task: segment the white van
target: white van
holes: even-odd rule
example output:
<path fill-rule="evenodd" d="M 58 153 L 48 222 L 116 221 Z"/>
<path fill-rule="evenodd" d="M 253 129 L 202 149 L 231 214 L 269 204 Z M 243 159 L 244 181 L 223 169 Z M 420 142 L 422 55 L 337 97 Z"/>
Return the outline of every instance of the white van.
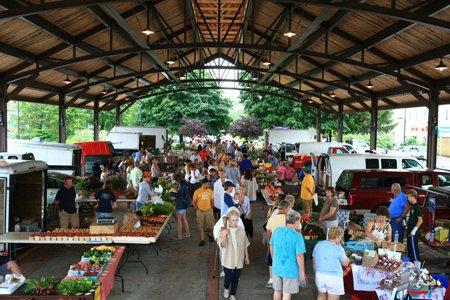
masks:
<path fill-rule="evenodd" d="M 309 153 L 318 154 L 332 154 L 353 153 L 357 153 L 351 145 L 346 143 L 332 142 L 300 142 L 297 151 L 300 154 L 311 154 Z"/>
<path fill-rule="evenodd" d="M 399 156 L 380 154 L 360 154 L 351 153 L 347 154 L 339 154 L 321 155 L 318 159 L 313 154 L 312 174 L 316 180 L 316 184 L 321 190 L 328 186 L 335 186 L 337 180 L 341 174 L 345 169 L 420 169 L 424 168 L 416 158 L 412 157 Z"/>

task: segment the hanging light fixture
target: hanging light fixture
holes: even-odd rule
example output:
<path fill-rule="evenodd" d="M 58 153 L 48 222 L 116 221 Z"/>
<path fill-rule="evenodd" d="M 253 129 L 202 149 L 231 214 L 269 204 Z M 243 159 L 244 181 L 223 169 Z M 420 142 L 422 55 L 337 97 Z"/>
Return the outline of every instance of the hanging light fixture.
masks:
<path fill-rule="evenodd" d="M 175 64 L 175 60 L 174 59 L 170 57 L 170 53 L 168 49 L 167 52 L 167 56 L 166 63 L 167 65 L 171 65 Z"/>
<path fill-rule="evenodd" d="M 443 59 L 441 57 L 439 64 L 434 68 L 437 70 L 442 72 L 443 71 L 447 69 L 447 66 L 443 63 Z"/>
<path fill-rule="evenodd" d="M 142 30 L 142 33 L 147 36 L 149 36 L 153 34 L 154 34 L 154 30 L 153 32 L 150 28 L 150 13 L 148 5 L 147 7 L 147 24 L 146 28 Z"/>
<path fill-rule="evenodd" d="M 288 31 L 284 33 L 284 37 L 285 36 L 289 38 L 291 38 L 295 36 L 297 34 L 295 33 L 291 30 L 291 17 L 292 13 L 290 10 L 289 12 L 288 19 L 289 17 L 288 24 Z"/>
<path fill-rule="evenodd" d="M 69 77 L 69 75 L 67 75 L 65 80 L 64 81 L 65 84 L 67 85 L 71 83 L 71 81 Z"/>
<path fill-rule="evenodd" d="M 256 73 L 254 72 L 252 72 L 251 75 L 251 80 L 254 80 L 255 81 L 259 79 Z"/>
<path fill-rule="evenodd" d="M 261 60 L 261 64 L 266 67 L 269 67 L 271 64 L 270 60 L 265 57 L 264 56 Z"/>
<path fill-rule="evenodd" d="M 102 92 L 103 95 L 105 95 L 109 92 L 107 92 L 105 86 Z"/>
<path fill-rule="evenodd" d="M 333 90 L 330 94 L 331 99 L 332 98 L 335 98 L 336 96 L 336 95 Z"/>
<path fill-rule="evenodd" d="M 373 84 L 372 85 L 370 78 L 366 86 L 368 89 L 372 89 L 374 87 Z"/>

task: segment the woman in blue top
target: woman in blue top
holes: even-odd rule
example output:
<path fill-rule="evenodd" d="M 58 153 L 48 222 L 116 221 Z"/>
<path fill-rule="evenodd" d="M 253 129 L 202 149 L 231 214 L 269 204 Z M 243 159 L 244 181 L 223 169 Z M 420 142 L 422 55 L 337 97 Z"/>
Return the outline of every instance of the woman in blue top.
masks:
<path fill-rule="evenodd" d="M 318 295 L 317 300 L 338 300 L 340 296 L 345 294 L 343 276 L 343 267 L 349 266 L 350 262 L 345 253 L 344 249 L 341 245 L 341 241 L 344 234 L 343 228 L 334 226 L 329 228 L 328 233 L 328 240 L 318 242 L 313 251 L 313 268 L 315 272 L 315 280 L 318 291 Z"/>

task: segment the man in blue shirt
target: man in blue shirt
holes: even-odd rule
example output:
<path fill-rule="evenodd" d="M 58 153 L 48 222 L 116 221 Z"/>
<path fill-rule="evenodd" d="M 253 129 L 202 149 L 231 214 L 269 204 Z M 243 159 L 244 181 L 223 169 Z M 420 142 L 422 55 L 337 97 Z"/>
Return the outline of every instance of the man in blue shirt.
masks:
<path fill-rule="evenodd" d="M 390 218 L 390 222 L 392 229 L 392 242 L 395 238 L 397 232 L 398 235 L 398 242 L 403 243 L 405 228 L 404 220 L 409 210 L 408 201 L 406 195 L 402 192 L 401 187 L 399 183 L 393 183 L 391 187 L 391 191 L 394 196 L 391 203 L 389 207 Z"/>
<path fill-rule="evenodd" d="M 270 243 L 270 250 L 272 257 L 272 275 L 274 294 L 273 300 L 290 299 L 291 295 L 299 292 L 299 282 L 305 282 L 306 278 L 304 261 L 305 247 L 304 240 L 300 232 L 301 228 L 300 215 L 297 211 L 290 211 L 286 216 L 286 227 L 278 227 L 271 236 Z"/>
<path fill-rule="evenodd" d="M 247 154 L 244 154 L 243 156 L 243 160 L 241 162 L 239 167 L 241 174 L 244 174 L 244 171 L 247 170 L 253 170 L 253 165 L 251 160 L 249 159 Z"/>

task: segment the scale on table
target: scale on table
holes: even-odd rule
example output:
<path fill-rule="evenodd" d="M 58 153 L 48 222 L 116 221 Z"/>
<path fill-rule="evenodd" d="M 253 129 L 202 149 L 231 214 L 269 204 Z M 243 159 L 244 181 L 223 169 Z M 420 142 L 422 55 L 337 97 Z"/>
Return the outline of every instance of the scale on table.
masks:
<path fill-rule="evenodd" d="M 98 218 L 96 221 L 97 224 L 100 225 L 111 225 L 115 223 L 116 222 L 114 217 L 108 217 L 106 218 Z"/>

